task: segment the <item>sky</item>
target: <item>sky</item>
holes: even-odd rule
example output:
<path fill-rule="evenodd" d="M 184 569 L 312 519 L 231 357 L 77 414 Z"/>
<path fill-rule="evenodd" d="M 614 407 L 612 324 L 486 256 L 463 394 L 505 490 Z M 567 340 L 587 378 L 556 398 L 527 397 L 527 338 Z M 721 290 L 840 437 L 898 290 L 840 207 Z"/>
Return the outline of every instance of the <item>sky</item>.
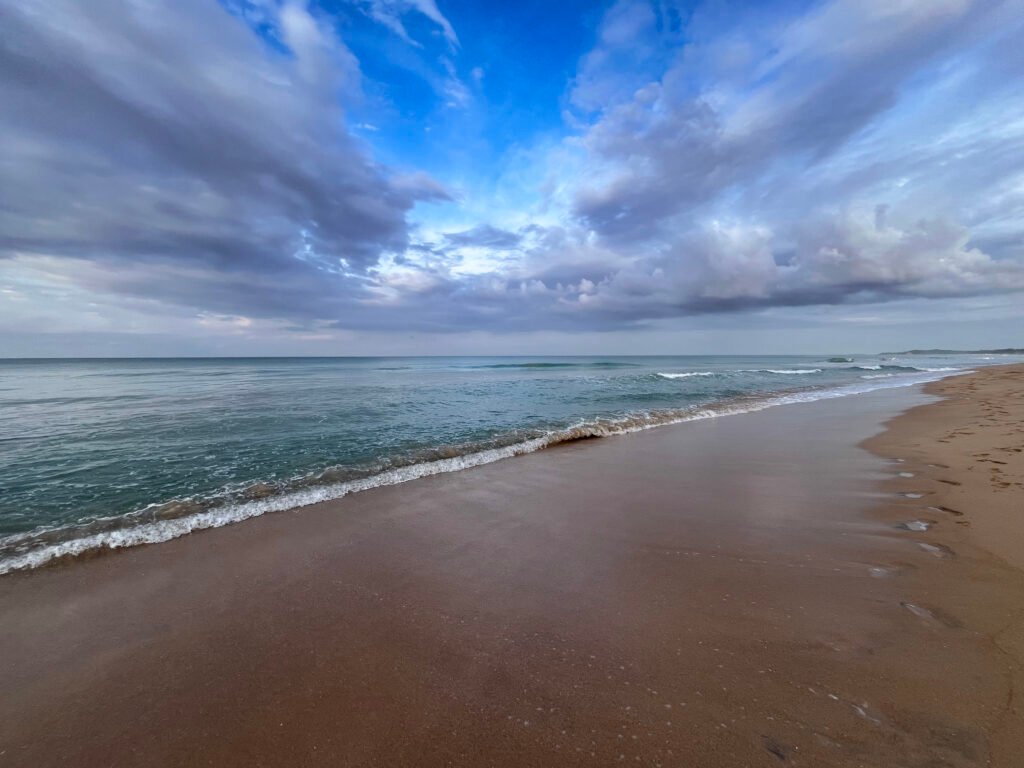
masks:
<path fill-rule="evenodd" d="M 916 347 L 973 348 L 1024 346 L 1024 5 L 1021 0 L 841 0 L 769 2 L 345 0 L 0 0 L 0 356 L 820 353 L 890 351 Z"/>

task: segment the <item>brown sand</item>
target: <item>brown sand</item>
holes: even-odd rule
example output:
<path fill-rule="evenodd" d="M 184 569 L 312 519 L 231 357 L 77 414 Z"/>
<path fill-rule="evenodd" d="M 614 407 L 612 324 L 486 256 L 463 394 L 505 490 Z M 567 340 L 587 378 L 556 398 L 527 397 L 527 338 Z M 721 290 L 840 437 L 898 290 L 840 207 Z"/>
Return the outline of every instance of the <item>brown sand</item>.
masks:
<path fill-rule="evenodd" d="M 1003 368 L 937 385 L 951 400 L 909 411 L 868 444 L 878 457 L 854 447 L 897 413 L 929 399 L 912 390 L 896 390 L 695 423 L 625 437 L 575 444 L 455 474 L 439 476 L 108 556 L 0 578 L 0 766 L 221 765 L 537 766 L 637 764 L 675 766 L 1015 766 L 1024 744 L 1015 694 L 1022 655 L 1021 502 L 1024 368 Z M 924 534 L 892 527 L 919 518 L 936 522 Z"/>
<path fill-rule="evenodd" d="M 984 649 L 1004 667 L 1005 700 L 993 700 L 988 729 L 992 766 L 1024 766 L 1024 709 L 1020 700 L 1024 690 L 1024 469 L 1024 366 L 999 366 L 968 376 L 953 377 L 927 386 L 925 391 L 945 398 L 938 403 L 911 410 L 888 423 L 889 429 L 865 442 L 864 446 L 880 455 L 900 459 L 896 476 L 885 484 L 885 490 L 899 494 L 923 495 L 918 499 L 909 498 L 876 511 L 882 519 L 918 520 L 932 525 L 927 532 L 913 535 L 935 562 L 911 575 L 904 589 L 913 596 L 913 608 L 932 611 L 925 619 L 937 625 L 954 623 L 959 634 L 972 634 L 979 649 Z"/>

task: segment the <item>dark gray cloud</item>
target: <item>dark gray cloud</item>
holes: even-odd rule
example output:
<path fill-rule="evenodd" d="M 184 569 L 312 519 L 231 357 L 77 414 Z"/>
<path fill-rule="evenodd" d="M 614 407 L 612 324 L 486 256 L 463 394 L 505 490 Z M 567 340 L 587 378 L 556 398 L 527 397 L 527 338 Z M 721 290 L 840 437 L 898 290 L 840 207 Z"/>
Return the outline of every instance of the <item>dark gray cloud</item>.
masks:
<path fill-rule="evenodd" d="M 699 9 L 683 29 L 669 5 L 625 0 L 611 7 L 566 94 L 572 134 L 541 161 L 543 179 L 518 166 L 509 175 L 549 192 L 532 219 L 512 185 L 466 205 L 488 222 L 458 230 L 407 223 L 417 200 L 452 201 L 443 185 L 420 173 L 399 175 L 374 161 L 368 148 L 348 132 L 340 105 L 359 97 L 360 67 L 336 35 L 299 4 L 260 4 L 262 26 L 273 25 L 272 46 L 212 0 L 152 3 L 135 0 L 0 2 L 0 125 L 6 148 L 0 167 L 0 259 L 28 276 L 9 291 L 31 291 L 33 277 L 124 302 L 132 308 L 271 323 L 299 334 L 318 329 L 417 332 L 631 329 L 686 316 L 993 295 L 1024 290 L 1024 106 L 1014 88 L 1024 74 L 1024 19 L 1009 1 L 955 0 L 898 4 L 876 0 L 819 2 L 800 15 L 766 24 L 763 8 L 730 19 Z M 416 9 L 441 26 L 434 3 L 366 4 L 366 8 Z"/>
<path fill-rule="evenodd" d="M 1024 271 L 1018 261 L 997 261 L 969 244 L 966 229 L 942 219 L 920 221 L 905 229 L 879 224 L 870 210 L 857 215 L 831 216 L 805 221 L 794 232 L 790 250 L 781 256 L 774 248 L 777 237 L 765 227 L 715 226 L 689 235 L 663 256 L 639 262 L 581 293 L 579 298 L 595 310 L 624 321 L 705 312 L 727 312 L 773 307 L 875 303 L 907 298 L 943 299 L 1024 290 Z"/>
<path fill-rule="evenodd" d="M 636 239 L 663 235 L 663 227 L 675 232 L 729 194 L 742 195 L 752 187 L 763 193 L 758 181 L 781 166 L 791 182 L 816 177 L 813 170 L 897 104 L 913 78 L 940 77 L 940 69 L 987 35 L 1005 36 L 1008 30 L 1000 28 L 1008 3 L 944 1 L 885 10 L 885 4 L 870 0 L 860 3 L 824 2 L 783 30 L 764 50 L 751 50 L 747 69 L 719 92 L 714 85 L 695 90 L 692 75 L 709 51 L 695 53 L 685 46 L 663 75 L 633 92 L 628 99 L 611 103 L 582 139 L 593 160 L 606 171 L 596 182 L 579 184 L 573 210 L 582 221 L 605 237 Z M 987 92 L 993 85 L 977 83 Z M 985 60 L 986 66 L 1006 63 Z"/>
<path fill-rule="evenodd" d="M 750 312 L 768 308 L 872 304 L 910 299 L 950 299 L 1024 291 L 1024 269 L 1018 260 L 996 260 L 970 243 L 967 229 L 944 218 L 890 223 L 873 208 L 843 213 L 822 213 L 803 220 L 785 236 L 786 251 L 779 251 L 780 235 L 765 225 L 715 223 L 686 231 L 662 251 L 628 260 L 594 244 L 586 231 L 546 238 L 527 250 L 527 260 L 535 268 L 514 276 L 478 275 L 456 277 L 439 270 L 420 270 L 419 288 L 396 294 L 392 307 L 402 311 L 362 318 L 375 326 L 399 330 L 403 318 L 414 317 L 420 329 L 437 331 L 467 328 L 534 330 L 554 328 L 569 330 L 642 328 L 652 321 L 704 314 Z"/>
<path fill-rule="evenodd" d="M 662 75 L 605 109 L 580 137 L 586 163 L 568 202 L 591 243 L 627 257 L 601 281 L 581 272 L 588 283 L 571 297 L 608 322 L 633 322 L 704 312 L 738 311 L 767 307 L 883 302 L 906 298 L 980 295 L 1024 290 L 1024 160 L 1019 129 L 1020 103 L 1007 89 L 1006 43 L 1024 33 L 1024 22 L 1011 3 L 958 0 L 902 5 L 834 0 L 812 6 L 806 15 L 764 27 L 740 15 L 733 28 L 716 27 L 708 40 L 698 38 L 705 22 L 699 10 L 690 26 L 690 42 Z M 725 75 L 707 83 L 694 77 L 716 69 Z M 720 61 L 724 48 L 733 52 L 726 68 Z"/>
<path fill-rule="evenodd" d="M 107 266 L 105 272 L 85 269 L 97 287 L 205 308 L 287 316 L 338 312 L 336 304 L 359 288 L 342 274 L 365 272 L 386 251 L 402 252 L 409 242 L 405 215 L 417 199 L 445 196 L 439 186 L 425 177 L 393 178 L 346 132 L 338 98 L 358 90 L 359 66 L 344 47 L 299 6 L 284 6 L 277 20 L 289 51 L 276 53 L 216 3 L 198 0 L 152 3 L 129 0 L 49 0 L 45 2 L 4 2 L 0 27 L 0 125 L 6 148 L 0 171 L 0 256 L 59 256 Z"/>

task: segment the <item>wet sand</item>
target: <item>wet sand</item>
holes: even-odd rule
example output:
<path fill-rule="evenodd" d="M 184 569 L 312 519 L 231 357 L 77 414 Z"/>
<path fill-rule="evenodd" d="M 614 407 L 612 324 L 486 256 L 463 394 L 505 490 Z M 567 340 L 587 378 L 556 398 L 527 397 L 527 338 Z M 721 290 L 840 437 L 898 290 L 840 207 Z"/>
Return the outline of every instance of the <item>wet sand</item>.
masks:
<path fill-rule="evenodd" d="M 929 396 L 909 388 L 792 406 L 570 445 L 450 475 L 437 476 L 171 541 L 0 579 L 0 765 L 169 765 L 538 766 L 638 764 L 656 766 L 1013 766 L 1024 745 L 1018 701 L 1024 603 L 1021 526 L 1024 367 L 942 381 Z M 926 532 L 896 526 L 930 522 Z"/>

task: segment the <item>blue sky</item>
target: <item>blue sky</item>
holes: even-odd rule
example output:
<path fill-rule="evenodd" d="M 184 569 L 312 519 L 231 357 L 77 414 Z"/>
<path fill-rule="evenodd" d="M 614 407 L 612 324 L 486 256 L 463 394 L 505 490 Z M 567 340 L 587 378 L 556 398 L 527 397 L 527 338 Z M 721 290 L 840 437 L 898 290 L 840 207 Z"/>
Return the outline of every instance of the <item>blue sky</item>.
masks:
<path fill-rule="evenodd" d="M 1024 101 L 1017 86 L 1024 74 L 1024 18 L 1017 1 L 985 0 L 837 0 L 767 3 L 651 1 L 490 3 L 436 0 L 183 0 L 174 3 L 137 0 L 0 0 L 0 127 L 8 141 L 0 171 L 0 355 L 628 353 L 862 351 L 921 346 L 1024 346 Z"/>

